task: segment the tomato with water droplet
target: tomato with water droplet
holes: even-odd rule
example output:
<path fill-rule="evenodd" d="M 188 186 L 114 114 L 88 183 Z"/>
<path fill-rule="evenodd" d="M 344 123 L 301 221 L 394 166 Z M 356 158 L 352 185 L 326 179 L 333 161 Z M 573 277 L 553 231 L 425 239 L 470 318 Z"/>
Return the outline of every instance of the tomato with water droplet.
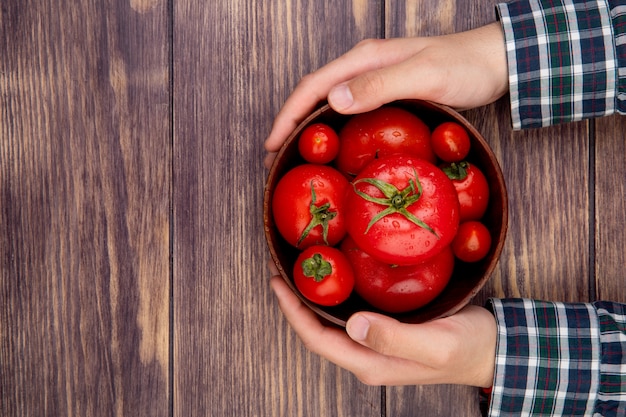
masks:
<path fill-rule="evenodd" d="M 436 157 L 432 149 L 430 129 L 420 118 L 408 111 L 394 106 L 384 106 L 374 110 L 352 116 L 339 133 L 340 144 L 336 162 L 338 169 L 346 175 L 355 176 L 369 163 L 375 159 L 394 154 L 401 153 L 421 158 L 436 163 Z"/>
<path fill-rule="evenodd" d="M 454 257 L 449 245 L 442 249 L 439 253 L 423 263 L 407 266 L 397 266 L 378 261 L 359 248 L 350 237 L 346 237 L 343 241 L 340 248 L 351 263 L 354 274 L 354 291 L 371 305 L 387 313 L 403 313 L 423 307 L 432 301 L 444 290 L 452 275 L 454 267 Z"/>
<path fill-rule="evenodd" d="M 399 154 L 378 159 L 367 165 L 353 181 L 347 192 L 345 211 L 350 214 L 346 220 L 347 232 L 354 240 L 359 247 L 381 262 L 399 265 L 410 265 L 422 262 L 435 255 L 452 242 L 459 224 L 459 204 L 456 191 L 451 181 L 438 167 L 423 159 Z"/>
<path fill-rule="evenodd" d="M 349 185 L 347 180 L 338 170 L 326 165 L 302 164 L 288 171 L 279 181 L 274 191 L 272 202 L 272 208 L 274 221 L 278 230 L 287 242 L 301 250 L 313 245 L 322 244 L 333 246 L 340 242 L 346 232 L 344 198 Z"/>

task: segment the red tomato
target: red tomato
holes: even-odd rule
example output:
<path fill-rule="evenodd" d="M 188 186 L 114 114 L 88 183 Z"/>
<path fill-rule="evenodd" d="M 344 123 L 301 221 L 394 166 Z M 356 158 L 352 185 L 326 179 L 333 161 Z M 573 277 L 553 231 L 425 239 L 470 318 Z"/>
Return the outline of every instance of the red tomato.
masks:
<path fill-rule="evenodd" d="M 350 296 L 354 286 L 354 276 L 352 267 L 345 255 L 336 248 L 322 245 L 316 245 L 305 249 L 298 257 L 294 266 L 294 283 L 303 296 L 315 303 L 326 306 L 332 306 L 340 304 Z"/>
<path fill-rule="evenodd" d="M 489 201 L 489 185 L 485 176 L 482 172 L 476 165 L 463 161 L 463 162 L 444 165 L 442 169 L 452 181 L 456 189 L 460 205 L 460 221 L 473 220 L 480 220 L 486 212 Z"/>
<path fill-rule="evenodd" d="M 346 213 L 350 213 L 346 225 L 348 233 L 360 248 L 380 261 L 391 264 L 408 265 L 419 263 L 436 254 L 451 243 L 459 225 L 459 203 L 453 184 L 440 169 L 423 159 L 398 154 L 373 161 L 354 179 L 352 189 L 348 190 L 346 198 Z"/>
<path fill-rule="evenodd" d="M 398 153 L 402 153 L 422 158 L 434 163 L 436 158 L 431 147 L 430 130 L 424 122 L 412 113 L 396 107 L 382 107 L 372 111 L 352 116 L 341 130 L 339 134 L 340 140 L 340 148 L 336 163 L 339 170 L 348 175 L 356 175 L 370 162 L 376 158 Z"/>
<path fill-rule="evenodd" d="M 298 148 L 301 155 L 307 162 L 317 164 L 326 164 L 335 159 L 339 151 L 339 137 L 333 128 L 323 123 L 315 123 L 305 128 L 301 134 L 298 143 Z"/>
<path fill-rule="evenodd" d="M 436 127 L 433 131 L 431 137 L 431 144 L 434 152 L 439 158 L 445 162 L 459 162 L 466 158 L 470 149 L 470 139 L 468 134 L 464 127 L 455 122 L 444 122 Z"/>
<path fill-rule="evenodd" d="M 485 225 L 478 221 L 469 221 L 460 224 L 457 234 L 452 243 L 452 249 L 455 256 L 462 261 L 467 262 L 476 262 L 484 258 L 489 252 L 491 245 L 491 236 L 489 231 Z"/>
<path fill-rule="evenodd" d="M 347 256 L 353 267 L 355 280 L 355 292 L 374 307 L 389 313 L 400 313 L 410 311 L 422 307 L 430 302 L 440 294 L 448 283 L 452 275 L 454 267 L 454 257 L 449 246 L 445 247 L 441 252 L 425 262 L 410 266 L 395 266 L 380 262 L 358 248 L 348 235 L 341 244 L 341 249 Z"/>
<path fill-rule="evenodd" d="M 344 203 L 344 198 L 349 185 L 345 177 L 338 171 L 331 167 L 324 165 L 304 164 L 289 170 L 279 181 L 275 189 L 272 201 L 273 216 L 277 229 L 287 242 L 296 247 L 302 249 L 315 244 L 336 245 L 346 234 Z"/>

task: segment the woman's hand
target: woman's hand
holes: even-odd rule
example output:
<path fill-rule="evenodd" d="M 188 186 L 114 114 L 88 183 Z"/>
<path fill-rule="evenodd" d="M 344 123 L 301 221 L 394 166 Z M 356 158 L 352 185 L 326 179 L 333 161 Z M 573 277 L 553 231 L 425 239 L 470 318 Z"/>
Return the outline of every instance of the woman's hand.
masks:
<path fill-rule="evenodd" d="M 326 100 L 338 113 L 353 114 L 368 111 L 395 100 L 412 98 L 429 100 L 461 109 L 472 108 L 491 103 L 506 93 L 508 86 L 508 75 L 504 40 L 500 24 L 496 22 L 480 28 L 456 34 L 434 37 L 402 38 L 383 40 L 367 40 L 358 44 L 350 51 L 316 71 L 304 77 L 287 100 L 275 119 L 272 129 L 265 143 L 268 154 L 266 165 L 270 165 L 275 153 L 291 132 L 321 101 Z"/>
<path fill-rule="evenodd" d="M 486 309 L 475 306 L 468 306 L 454 316 L 421 324 L 405 324 L 385 316 L 369 312 L 356 313 L 348 320 L 346 330 L 335 327 L 324 326 L 313 311 L 303 304 L 279 276 L 272 276 L 271 285 L 278 299 L 280 307 L 286 318 L 307 348 L 352 373 L 361 381 L 370 385 L 403 385 L 447 383 L 486 387 L 492 386 L 495 359 L 496 325 L 494 317 Z"/>

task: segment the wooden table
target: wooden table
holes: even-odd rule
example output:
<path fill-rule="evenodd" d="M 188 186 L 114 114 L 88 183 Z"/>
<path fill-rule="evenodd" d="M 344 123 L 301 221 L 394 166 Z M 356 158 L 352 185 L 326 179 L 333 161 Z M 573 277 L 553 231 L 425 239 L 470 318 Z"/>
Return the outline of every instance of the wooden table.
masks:
<path fill-rule="evenodd" d="M 348 50 L 362 38 L 445 34 L 478 26 L 494 20 L 494 3 L 475 0 L 338 1 L 136 0 L 2 0 L 0 12 L 0 416 L 478 416 L 476 388 L 452 386 L 418 387 L 372 387 L 361 384 L 354 376 L 307 351 L 283 319 L 268 285 L 267 251 L 262 224 L 262 200 L 265 177 L 263 141 L 280 106 L 302 76 Z M 624 276 L 626 208 L 625 143 L 626 120 L 618 116 L 538 130 L 512 133 L 507 99 L 463 114 L 481 130 L 497 154 L 506 177 L 510 199 L 509 235 L 497 273 L 475 301 L 480 304 L 489 296 L 517 296 L 569 301 L 604 299 L 626 302 Z"/>

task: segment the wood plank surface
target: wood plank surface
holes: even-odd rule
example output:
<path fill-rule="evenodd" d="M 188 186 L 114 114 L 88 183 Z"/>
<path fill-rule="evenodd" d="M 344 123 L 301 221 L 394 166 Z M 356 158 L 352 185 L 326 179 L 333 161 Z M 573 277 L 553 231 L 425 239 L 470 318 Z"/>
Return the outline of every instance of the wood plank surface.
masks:
<path fill-rule="evenodd" d="M 589 183 L 589 148 L 588 121 L 514 133 L 501 142 L 502 165 L 509 188 L 509 239 L 500 261 L 499 273 L 484 292 L 491 291 L 497 296 L 520 297 L 569 302 L 587 301 L 591 299 L 590 284 L 592 257 L 589 241 L 589 229 L 592 219 L 589 204 L 594 192 Z"/>
<path fill-rule="evenodd" d="M 363 386 L 355 377 L 307 351 L 286 323 L 269 288 L 267 262 L 269 255 L 263 232 L 262 217 L 263 189 L 267 173 L 262 164 L 264 153 L 262 145 L 277 111 L 301 77 L 346 51 L 364 36 L 376 36 L 381 29 L 380 8 L 376 2 L 361 1 L 345 2 L 245 2 L 237 1 L 199 2 L 186 0 L 175 2 L 174 47 L 174 344 L 174 416 L 381 416 L 380 388 Z"/>
<path fill-rule="evenodd" d="M 168 28 L 165 1 L 22 1 L 2 1 L 0 21 L 0 275 L 0 416 L 156 416 L 168 414 L 169 302 L 169 201 L 171 155 L 167 40 Z"/>
<path fill-rule="evenodd" d="M 350 374 L 308 351 L 286 323 L 268 286 L 267 252 L 261 216 L 265 171 L 263 143 L 274 117 L 300 78 L 346 51 L 363 38 L 445 34 L 476 27 L 494 20 L 494 4 L 467 0 L 290 1 L 88 0 L 3 1 L 0 7 L 0 355 L 0 416 L 479 416 L 476 388 L 455 386 L 369 387 Z M 508 97 L 492 105 L 463 113 L 485 136 L 501 163 L 510 197 L 508 239 L 495 275 L 473 302 L 483 304 L 488 297 L 523 297 L 568 301 L 611 300 L 625 303 L 624 264 L 626 257 L 626 140 L 626 119 L 620 116 L 520 132 L 511 131 Z"/>
<path fill-rule="evenodd" d="M 595 189 L 595 219 L 593 235 L 595 239 L 594 252 L 595 257 L 594 271 L 596 299 L 626 303 L 626 176 L 623 168 L 626 164 L 626 138 L 623 134 L 626 130 L 626 119 L 622 116 L 615 115 L 595 121 L 595 153 L 594 157 Z"/>

